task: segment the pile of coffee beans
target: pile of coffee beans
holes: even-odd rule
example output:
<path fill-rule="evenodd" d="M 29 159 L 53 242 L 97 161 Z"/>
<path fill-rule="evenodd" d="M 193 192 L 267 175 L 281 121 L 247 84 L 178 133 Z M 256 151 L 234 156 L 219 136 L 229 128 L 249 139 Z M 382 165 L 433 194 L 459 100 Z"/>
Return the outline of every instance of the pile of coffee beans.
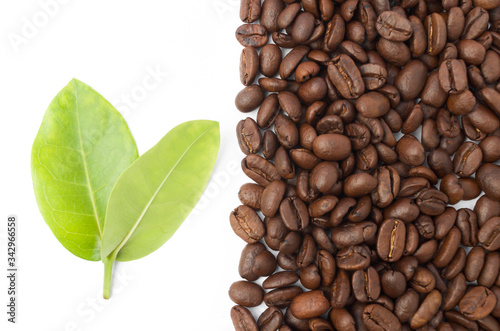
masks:
<path fill-rule="evenodd" d="M 254 182 L 243 185 L 239 192 L 240 205 L 230 213 L 230 224 L 235 233 L 247 243 L 241 255 L 239 273 L 243 279 L 230 285 L 229 296 L 236 304 L 230 312 L 236 330 L 393 330 L 500 330 L 500 83 L 500 0 L 263 0 L 241 0 L 240 17 L 244 24 L 236 29 L 236 38 L 244 48 L 241 54 L 240 77 L 244 87 L 235 98 L 236 108 L 245 114 L 258 109 L 254 118 L 248 117 L 237 124 L 238 143 L 246 156 L 241 163 L 243 171 Z M 479 198 L 473 209 L 453 207 L 457 202 Z M 269 307 L 258 317 L 248 309 L 264 303 Z"/>

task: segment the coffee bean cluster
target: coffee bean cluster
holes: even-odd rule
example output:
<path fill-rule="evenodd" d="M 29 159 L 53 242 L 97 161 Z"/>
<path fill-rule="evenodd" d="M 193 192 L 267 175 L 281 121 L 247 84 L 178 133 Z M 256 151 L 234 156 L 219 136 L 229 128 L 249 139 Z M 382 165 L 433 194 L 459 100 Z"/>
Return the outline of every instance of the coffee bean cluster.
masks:
<path fill-rule="evenodd" d="M 237 305 L 230 311 L 235 330 L 347 330 L 500 330 L 500 119 L 500 0 L 264 0 L 241 0 L 240 17 L 244 24 L 236 29 L 236 38 L 244 48 L 241 54 L 240 76 L 244 89 L 235 97 L 236 108 L 245 114 L 258 108 L 255 118 L 248 117 L 237 124 L 237 139 L 245 157 L 241 164 L 243 171 L 254 182 L 243 185 L 239 192 L 240 206 L 230 213 L 230 224 L 235 233 L 247 243 L 241 255 L 239 273 L 243 279 L 230 285 L 229 296 Z M 269 307 L 256 320 L 246 307 L 255 307 L 263 302 Z M 466 208 L 456 209 L 451 205 L 478 198 L 474 210 Z"/>

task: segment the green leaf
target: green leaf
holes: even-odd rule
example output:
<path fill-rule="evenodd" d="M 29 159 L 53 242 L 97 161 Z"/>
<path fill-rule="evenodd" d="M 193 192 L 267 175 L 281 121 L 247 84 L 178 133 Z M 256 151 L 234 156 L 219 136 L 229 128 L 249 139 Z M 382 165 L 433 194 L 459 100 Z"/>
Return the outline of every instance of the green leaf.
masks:
<path fill-rule="evenodd" d="M 101 259 L 101 240 L 107 203 L 111 191 L 120 175 L 138 156 L 136 145 L 125 121 L 116 109 L 91 87 L 74 79 L 51 101 L 33 145 L 31 163 L 33 184 L 36 198 L 41 214 L 58 240 L 74 255 L 87 260 L 97 261 Z"/>
<path fill-rule="evenodd" d="M 208 182 L 217 157 L 220 141 L 219 126 L 218 122 L 204 120 L 185 122 L 174 128 L 156 145 L 138 159 L 120 176 L 110 196 L 103 236 L 102 260 L 109 260 L 128 261 L 142 258 L 162 246 L 175 232 L 198 202 Z"/>

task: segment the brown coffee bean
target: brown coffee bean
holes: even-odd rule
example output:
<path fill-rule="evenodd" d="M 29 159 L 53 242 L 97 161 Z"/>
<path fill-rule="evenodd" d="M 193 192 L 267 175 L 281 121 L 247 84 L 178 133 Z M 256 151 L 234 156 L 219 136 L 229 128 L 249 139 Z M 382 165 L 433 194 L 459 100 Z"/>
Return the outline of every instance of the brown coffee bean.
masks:
<path fill-rule="evenodd" d="M 229 290 L 229 295 L 232 301 L 239 305 L 247 307 L 253 307 L 257 306 L 261 304 L 264 298 L 264 290 L 257 284 L 246 281 L 239 281 L 232 284 Z"/>
<path fill-rule="evenodd" d="M 297 318 L 302 319 L 308 319 L 320 316 L 328 310 L 330 306 L 329 302 L 324 295 L 323 292 L 318 290 L 319 291 L 312 291 L 303 293 L 296 296 L 293 300 L 290 306 L 290 310 L 293 315 Z"/>
<path fill-rule="evenodd" d="M 231 310 L 231 318 L 236 331 L 258 331 L 259 328 L 252 315 L 250 311 L 244 307 L 239 305 L 235 305 Z M 260 0 L 259 3 L 260 5 Z"/>
<path fill-rule="evenodd" d="M 383 94 L 376 92 L 368 92 L 360 97 L 356 102 L 356 108 L 362 115 L 366 117 L 371 118 L 379 117 L 385 115 L 389 111 L 390 105 L 389 101 Z"/>
<path fill-rule="evenodd" d="M 376 47 L 378 51 L 384 60 L 395 66 L 403 66 L 409 61 L 411 57 L 411 53 L 409 48 L 404 42 L 392 41 L 388 40 L 384 38 L 382 38 L 377 42 Z M 388 79 L 388 83 L 392 85 L 392 81 Z M 388 71 L 388 78 L 389 76 L 389 69 Z"/>
<path fill-rule="evenodd" d="M 478 42 L 474 40 L 462 39 L 456 44 L 458 52 L 459 57 L 464 60 L 466 64 L 479 65 L 483 62 L 486 54 L 485 48 Z"/>
<path fill-rule="evenodd" d="M 354 295 L 358 301 L 366 303 L 370 301 L 375 300 L 379 297 L 381 289 L 380 278 L 377 272 L 373 267 L 370 267 L 366 270 L 358 270 L 353 273 L 352 278 L 352 283 L 353 291 Z"/>
<path fill-rule="evenodd" d="M 428 215 L 434 216 L 443 213 L 445 209 L 448 202 L 448 196 L 442 192 L 436 189 L 430 188 L 429 189 L 425 189 L 421 191 L 417 197 L 416 202 L 422 212 Z"/>
<path fill-rule="evenodd" d="M 496 180 L 500 177 L 500 166 L 490 163 L 484 163 L 479 169 L 476 174 L 476 179 L 482 189 L 486 194 L 489 198 L 500 202 L 500 181 Z"/>
<path fill-rule="evenodd" d="M 413 289 L 409 289 L 399 297 L 397 299 L 395 304 L 394 313 L 402 323 L 409 321 L 412 318 L 419 307 L 419 297 L 417 292 Z"/>
<path fill-rule="evenodd" d="M 265 233 L 265 228 L 260 218 L 254 210 L 247 206 L 241 205 L 232 212 L 230 216 L 230 222 L 234 232 L 241 238 L 248 243 L 255 243 L 264 237 Z"/>
<path fill-rule="evenodd" d="M 500 217 L 492 217 L 483 224 L 480 229 L 478 233 L 478 237 L 479 241 L 483 246 L 486 250 L 493 251 L 500 249 Z"/>
<path fill-rule="evenodd" d="M 280 214 L 284 224 L 289 230 L 294 231 L 298 231 L 306 228 L 309 223 L 309 216 L 308 212 L 307 207 L 300 199 L 293 197 L 288 197 L 281 202 L 280 209 Z"/>
<path fill-rule="evenodd" d="M 440 66 L 439 71 L 439 81 L 442 88 L 449 94 L 457 94 L 462 92 L 468 87 L 467 81 L 467 77 L 465 64 L 463 61 L 452 59 L 444 61 Z"/>
<path fill-rule="evenodd" d="M 449 174 L 453 171 L 453 165 L 452 161 L 450 157 L 444 150 L 437 148 L 429 153 L 427 156 L 427 162 L 431 170 L 436 174 L 438 178 L 442 178 Z"/>
<path fill-rule="evenodd" d="M 241 254 L 239 266 L 239 273 L 241 277 L 249 281 L 253 281 L 257 280 L 261 276 L 267 276 L 273 273 L 277 265 L 276 261 L 274 257 L 270 252 L 266 250 L 265 246 L 261 243 L 255 243 L 246 245 Z"/>
<path fill-rule="evenodd" d="M 256 24 L 242 24 L 236 31 L 236 38 L 242 46 L 247 47 L 249 46 L 259 48 L 263 46 L 267 43 L 268 39 L 268 35 L 267 30 L 264 26 Z"/>
<path fill-rule="evenodd" d="M 242 161 L 241 165 L 244 172 L 248 177 L 255 181 L 260 185 L 265 186 L 269 185 L 269 183 L 275 180 L 279 180 L 280 176 L 275 166 L 270 162 L 260 156 L 253 154 L 248 154 Z"/>
<path fill-rule="evenodd" d="M 409 20 L 404 17 L 393 11 L 383 11 L 378 17 L 376 23 L 376 28 L 379 34 L 384 38 L 394 41 L 404 41 L 408 40 L 411 36 L 413 31 Z"/>
<path fill-rule="evenodd" d="M 423 164 L 425 161 L 425 152 L 424 148 L 420 142 L 412 135 L 404 135 L 398 142 L 396 146 L 396 151 L 399 155 L 399 159 L 404 163 L 413 166 L 417 166 Z"/>
<path fill-rule="evenodd" d="M 262 137 L 259 129 L 256 122 L 252 118 L 248 117 L 244 120 L 241 120 L 237 126 L 237 135 L 239 146 L 243 153 L 248 154 L 253 153 L 251 154 L 257 153 L 260 151 L 262 144 Z"/>
<path fill-rule="evenodd" d="M 437 13 L 433 13 L 425 18 L 424 25 L 426 29 L 428 37 L 427 47 L 427 53 L 431 55 L 437 55 L 445 48 L 447 38 L 447 34 L 446 23 L 442 16 Z"/>
<path fill-rule="evenodd" d="M 462 36 L 463 39 L 476 39 L 487 29 L 489 16 L 487 11 L 480 7 L 475 7 L 467 14 L 465 20 L 465 24 Z"/>
<path fill-rule="evenodd" d="M 467 319 L 472 320 L 476 320 L 481 319 L 489 315 L 494 308 L 497 302 L 496 296 L 488 288 L 481 286 L 475 286 L 469 290 L 459 302 L 459 310 Z"/>
<path fill-rule="evenodd" d="M 386 219 L 380 226 L 377 241 L 377 252 L 380 258 L 385 261 L 390 262 L 394 262 L 400 259 L 403 253 L 405 245 L 406 229 L 403 222 L 393 219 Z"/>
<path fill-rule="evenodd" d="M 262 284 L 263 288 L 266 289 L 284 288 L 293 284 L 299 280 L 299 277 L 295 272 L 291 271 L 282 271 L 274 274 L 268 277 Z"/>
<path fill-rule="evenodd" d="M 259 67 L 259 57 L 257 52 L 254 47 L 245 47 L 242 51 L 240 59 L 240 80 L 242 84 L 246 86 L 251 85 L 254 81 L 257 75 Z"/>
<path fill-rule="evenodd" d="M 500 255 L 496 252 L 489 252 L 486 256 L 483 268 L 479 276 L 477 281 L 478 285 L 484 286 L 490 288 L 494 285 L 499 273 L 500 263 Z"/>
<path fill-rule="evenodd" d="M 413 100 L 419 95 L 423 88 L 426 82 L 427 76 L 427 70 L 423 62 L 417 60 L 413 60 L 405 65 L 401 71 L 397 75 L 395 80 L 394 85 L 399 91 L 403 100 Z"/>
<path fill-rule="evenodd" d="M 330 80 L 335 86 L 342 96 L 347 99 L 353 99 L 357 98 L 363 94 L 365 89 L 365 86 L 359 70 L 352 59 L 348 55 L 342 54 L 332 59 L 332 60 L 328 65 L 328 76 Z"/>
<path fill-rule="evenodd" d="M 351 151 L 351 143 L 349 139 L 345 136 L 338 134 L 324 134 L 318 136 L 313 143 L 313 150 L 316 155 L 324 160 L 335 161 L 344 159 L 348 157 Z"/>
<path fill-rule="evenodd" d="M 280 64 L 279 70 L 279 74 L 282 79 L 286 79 L 290 77 L 294 72 L 299 64 L 306 55 L 310 51 L 310 47 L 305 45 L 301 45 L 293 48 L 283 59 Z"/>
<path fill-rule="evenodd" d="M 259 330 L 264 331 L 274 331 L 278 329 L 281 325 L 283 321 L 283 315 L 280 309 L 276 307 L 270 307 L 264 311 L 260 316 L 257 322 L 258 327 L 259 325 Z"/>
<path fill-rule="evenodd" d="M 275 215 L 279 208 L 282 199 L 285 193 L 286 188 L 286 184 L 282 181 L 274 181 L 267 186 L 264 190 L 262 194 L 261 203 L 261 208 L 262 212 L 265 216 L 272 217 Z"/>
<path fill-rule="evenodd" d="M 370 263 L 370 251 L 366 245 L 358 245 L 354 246 L 350 246 L 342 249 L 337 253 L 336 258 L 337 267 L 340 269 L 349 270 L 353 270 L 364 269 L 368 267 Z"/>
<path fill-rule="evenodd" d="M 294 298 L 304 292 L 301 287 L 295 286 L 290 286 L 288 287 L 283 287 L 275 289 L 265 294 L 263 299 L 265 304 L 269 307 L 285 308 L 289 306 Z"/>
<path fill-rule="evenodd" d="M 295 177 L 295 166 L 285 148 L 282 146 L 277 149 L 275 156 L 275 163 L 276 171 L 278 172 L 278 176 L 280 176 L 286 179 L 291 179 Z"/>
<path fill-rule="evenodd" d="M 363 321 L 368 330 L 401 330 L 401 326 L 400 322 L 396 316 L 392 312 L 386 308 L 378 304 L 370 304 L 365 307 L 363 314 Z"/>
<path fill-rule="evenodd" d="M 400 177 L 396 170 L 388 165 L 384 167 L 380 167 L 375 171 L 375 176 L 378 181 L 376 189 L 372 191 L 371 197 L 374 204 L 381 208 L 387 207 L 397 196 L 399 192 L 400 184 Z"/>
<path fill-rule="evenodd" d="M 257 85 L 251 85 L 246 87 L 238 93 L 235 100 L 235 104 L 238 110 L 242 112 L 249 112 L 257 108 L 263 101 L 265 96 L 263 91 L 261 87 Z"/>
<path fill-rule="evenodd" d="M 480 147 L 483 153 L 483 162 L 491 163 L 495 162 L 500 159 L 500 149 L 497 147 L 500 146 L 500 137 L 498 136 L 490 136 L 488 137 L 487 137 L 479 143 L 479 147 Z"/>
<path fill-rule="evenodd" d="M 409 282 L 410 286 L 420 293 L 430 293 L 435 288 L 436 284 L 436 280 L 432 273 L 427 269 L 418 265 L 410 281 Z"/>
<path fill-rule="evenodd" d="M 411 320 L 410 325 L 412 329 L 417 329 L 427 324 L 438 311 L 441 305 L 442 299 L 441 293 L 437 290 L 434 290 L 428 294 L 423 301 L 420 306 Z"/>
<path fill-rule="evenodd" d="M 260 206 L 261 197 L 265 187 L 252 183 L 248 183 L 243 185 L 242 185 L 238 193 L 238 196 L 241 203 L 250 207 L 254 209 L 259 210 Z"/>

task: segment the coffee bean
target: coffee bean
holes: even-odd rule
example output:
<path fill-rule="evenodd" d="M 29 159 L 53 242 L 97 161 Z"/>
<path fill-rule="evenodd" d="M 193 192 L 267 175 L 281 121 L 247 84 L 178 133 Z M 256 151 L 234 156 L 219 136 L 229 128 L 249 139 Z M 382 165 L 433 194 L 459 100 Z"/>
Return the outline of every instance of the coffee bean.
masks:
<path fill-rule="evenodd" d="M 477 320 L 486 317 L 492 311 L 495 306 L 497 302 L 496 296 L 488 288 L 481 286 L 474 286 L 466 293 L 459 303 L 459 310 L 464 316 L 470 320 Z"/>
<path fill-rule="evenodd" d="M 423 326 L 428 323 L 433 316 L 437 313 L 440 307 L 442 300 L 441 294 L 438 290 L 434 290 L 427 295 L 411 320 L 410 325 L 412 329 L 417 329 Z"/>
<path fill-rule="evenodd" d="M 428 43 L 427 53 L 431 55 L 438 55 L 444 48 L 446 44 L 447 35 L 446 24 L 442 16 L 437 13 L 433 13 L 425 18 L 424 25 L 426 29 L 428 37 Z"/>
<path fill-rule="evenodd" d="M 385 261 L 390 262 L 394 262 L 400 259 L 403 253 L 405 242 L 406 233 L 406 229 L 403 222 L 393 219 L 387 219 L 381 224 L 378 235 L 377 242 L 377 252 L 380 258 Z"/>
<path fill-rule="evenodd" d="M 238 93 L 235 100 L 235 104 L 238 110 L 246 113 L 251 111 L 257 108 L 263 102 L 264 98 L 264 93 L 261 87 L 257 85 L 251 85 L 246 87 Z"/>
<path fill-rule="evenodd" d="M 283 181 L 274 181 L 267 186 L 264 190 L 262 194 L 261 201 L 261 208 L 262 212 L 265 216 L 272 217 L 275 215 L 278 210 L 286 190 L 286 185 Z"/>
<path fill-rule="evenodd" d="M 294 231 L 298 231 L 306 228 L 309 223 L 309 216 L 308 211 L 306 206 L 300 199 L 293 197 L 288 197 L 281 202 L 280 209 L 280 214 L 284 224 L 289 230 Z"/>
<path fill-rule="evenodd" d="M 348 55 L 342 54 L 332 59 L 332 60 L 328 65 L 328 77 L 343 97 L 347 99 L 353 99 L 357 98 L 363 94 L 365 89 L 365 86 L 359 70 L 352 59 Z"/>
<path fill-rule="evenodd" d="M 330 308 L 330 304 L 324 295 L 322 291 L 310 291 L 297 295 L 293 300 L 290 306 L 290 310 L 293 315 L 297 318 L 302 319 L 308 319 L 316 317 L 321 315 L 326 312 Z"/>
<path fill-rule="evenodd" d="M 490 163 L 484 163 L 478 170 L 476 174 L 476 179 L 482 189 L 490 199 L 493 199 L 500 202 L 500 181 L 496 180 L 500 177 L 500 166 Z"/>
<path fill-rule="evenodd" d="M 238 207 L 231 213 L 230 218 L 230 222 L 234 232 L 241 238 L 248 243 L 252 244 L 257 242 L 264 237 L 265 233 L 265 228 L 260 218 L 254 210 L 247 206 L 243 205 Z"/>
<path fill-rule="evenodd" d="M 317 137 L 313 142 L 313 150 L 316 155 L 322 159 L 330 161 L 336 161 L 344 159 L 348 157 L 351 151 L 351 143 L 349 139 L 345 136 L 338 134 L 322 134 Z"/>
<path fill-rule="evenodd" d="M 240 80 L 242 84 L 246 86 L 251 85 L 254 81 L 258 73 L 259 67 L 259 57 L 257 52 L 254 47 L 245 47 L 242 51 L 240 59 Z"/>
<path fill-rule="evenodd" d="M 252 315 L 250 311 L 244 307 L 237 305 L 231 309 L 231 318 L 236 331 L 258 331 L 259 328 Z"/>
<path fill-rule="evenodd" d="M 365 307 L 363 314 L 363 321 L 366 326 L 369 330 L 400 330 L 401 326 L 400 322 L 396 316 L 392 312 L 386 308 L 378 304 L 370 304 Z"/>
<path fill-rule="evenodd" d="M 269 185 L 272 181 L 281 179 L 279 174 L 275 166 L 270 162 L 260 156 L 254 154 L 250 154 L 242 160 L 242 169 L 247 176 L 258 183 L 260 185 L 265 186 Z"/>
<path fill-rule="evenodd" d="M 332 324 L 336 330 L 341 330 L 352 331 L 356 330 L 355 323 L 355 322 L 351 314 L 345 309 L 335 309 L 335 308 L 330 311 L 329 316 L 330 320 Z"/>
<path fill-rule="evenodd" d="M 368 267 L 370 263 L 370 252 L 367 246 L 363 245 L 358 245 L 354 246 L 349 246 L 348 248 L 344 248 L 338 252 L 336 257 L 337 267 L 341 269 L 348 270 L 353 270 L 364 269 Z"/>
<path fill-rule="evenodd" d="M 261 1 L 259 0 L 241 0 L 240 9 L 240 18 L 243 22 L 247 23 L 251 23 L 254 22 L 259 19 L 261 11 Z"/>
<path fill-rule="evenodd" d="M 260 331 L 274 331 L 278 329 L 281 325 L 283 321 L 283 315 L 280 309 L 276 307 L 270 307 L 264 311 L 260 316 L 257 322 Z"/>
<path fill-rule="evenodd" d="M 267 43 L 268 39 L 268 34 L 267 29 L 263 26 L 256 24 L 242 24 L 236 31 L 236 38 L 242 46 L 247 47 L 249 46 L 259 48 L 263 46 Z"/>
<path fill-rule="evenodd" d="M 404 17 L 393 11 L 383 11 L 378 17 L 376 23 L 376 28 L 379 34 L 384 38 L 394 41 L 404 41 L 408 40 L 411 36 L 413 31 L 409 20 Z"/>
<path fill-rule="evenodd" d="M 478 233 L 478 237 L 479 241 L 483 246 L 486 249 L 490 251 L 498 250 L 500 247 L 500 231 L 499 233 L 500 225 L 500 217 L 492 217 L 483 224 L 480 229 Z"/>
<path fill-rule="evenodd" d="M 363 95 L 357 99 L 356 104 L 356 108 L 362 115 L 366 117 L 371 118 L 379 117 L 385 115 L 389 111 L 390 105 L 389 101 L 383 94 L 376 92 L 370 92 Z"/>
<path fill-rule="evenodd" d="M 427 70 L 423 62 L 417 60 L 413 60 L 406 64 L 403 68 L 397 75 L 395 80 L 394 85 L 399 91 L 403 100 L 412 100 L 416 98 L 420 93 L 424 87 L 424 85 L 426 82 L 427 74 Z"/>
<path fill-rule="evenodd" d="M 380 294 L 381 290 L 380 278 L 377 272 L 373 267 L 370 267 L 366 270 L 358 270 L 353 273 L 352 278 L 352 283 L 353 291 L 354 295 L 358 301 L 366 303 L 367 302 L 378 299 Z"/>
<path fill-rule="evenodd" d="M 289 287 L 284 287 L 275 289 L 265 294 L 263 299 L 265 304 L 269 307 L 285 308 L 289 306 L 294 298 L 303 292 L 301 288 L 297 286 L 291 286 Z"/>
<path fill-rule="evenodd" d="M 238 142 L 243 153 L 248 154 L 252 153 L 253 154 L 259 152 L 261 148 L 262 144 L 262 139 L 261 134 L 256 122 L 252 118 L 248 117 L 247 119 L 240 121 L 237 127 L 237 134 Z"/>
<path fill-rule="evenodd" d="M 457 94 L 463 92 L 467 87 L 467 77 L 465 63 L 462 61 L 454 59 L 444 61 L 440 66 L 439 71 L 439 81 L 442 88 L 449 94 Z"/>
<path fill-rule="evenodd" d="M 239 305 L 247 307 L 253 307 L 257 306 L 263 302 L 264 296 L 264 290 L 257 284 L 246 281 L 239 281 L 232 284 L 229 290 L 229 295 L 232 301 Z"/>
<path fill-rule="evenodd" d="M 289 286 L 293 284 L 299 280 L 299 279 L 298 275 L 294 272 L 290 271 L 282 271 L 274 274 L 268 277 L 262 284 L 263 288 L 266 289 L 270 289 L 281 288 Z"/>

